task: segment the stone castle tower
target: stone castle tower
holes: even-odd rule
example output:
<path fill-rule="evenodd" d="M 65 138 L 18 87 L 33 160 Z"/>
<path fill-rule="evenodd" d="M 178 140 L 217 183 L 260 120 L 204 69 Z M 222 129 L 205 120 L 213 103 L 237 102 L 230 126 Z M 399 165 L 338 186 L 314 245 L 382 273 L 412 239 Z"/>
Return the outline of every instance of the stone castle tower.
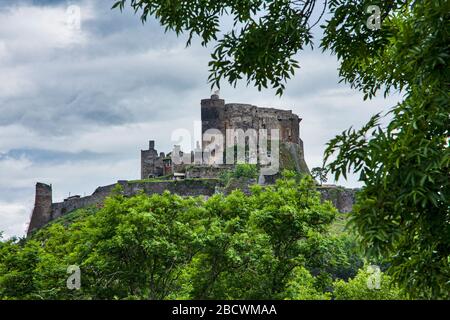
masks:
<path fill-rule="evenodd" d="M 202 134 L 209 129 L 218 129 L 225 135 L 227 129 L 242 129 L 244 130 L 253 129 L 257 130 L 262 129 L 272 130 L 270 129 L 278 129 L 280 133 L 280 142 L 288 142 L 298 144 L 302 144 L 299 134 L 299 123 L 303 120 L 289 110 L 283 110 L 271 108 L 262 108 L 250 104 L 232 103 L 225 104 L 225 100 L 219 98 L 218 94 L 213 94 L 210 99 L 205 99 L 201 100 L 201 108 Z M 205 143 L 203 140 L 203 148 Z"/>
<path fill-rule="evenodd" d="M 250 129 L 254 129 L 257 133 L 260 129 L 266 129 L 270 134 L 270 130 L 275 129 L 279 130 L 281 149 L 281 167 L 309 174 L 309 170 L 304 159 L 303 142 L 299 135 L 299 125 L 302 119 L 290 110 L 285 110 L 270 108 L 262 108 L 250 104 L 234 103 L 227 103 L 216 94 L 213 94 L 210 98 L 201 100 L 201 111 L 202 135 L 210 129 L 219 130 L 225 138 L 227 129 L 240 129 L 245 132 Z M 155 148 L 154 140 L 150 141 L 149 150 L 141 150 L 141 179 L 145 179 L 167 175 L 176 172 L 178 168 L 173 167 L 171 159 L 171 154 L 158 153 Z M 201 150 L 204 150 L 208 142 L 203 140 Z M 216 163 L 216 159 L 213 156 L 208 163 Z M 225 153 L 227 148 L 226 141 L 223 141 Z M 194 159 L 194 153 L 191 158 Z"/>
<path fill-rule="evenodd" d="M 52 186 L 42 183 L 37 183 L 35 191 L 35 204 L 30 222 L 28 229 L 28 233 L 30 233 L 34 230 L 38 229 L 53 219 L 52 214 Z"/>
<path fill-rule="evenodd" d="M 245 131 L 253 128 L 257 132 L 261 129 L 266 129 L 270 135 L 270 130 L 275 129 L 279 130 L 280 137 L 280 159 L 282 168 L 309 174 L 309 170 L 304 158 L 303 142 L 300 137 L 300 123 L 302 119 L 290 110 L 284 110 L 272 108 L 264 108 L 249 104 L 235 103 L 225 103 L 225 99 L 220 99 L 217 94 L 213 94 L 210 98 L 201 100 L 201 108 L 202 136 L 207 130 L 214 129 L 218 129 L 225 137 L 227 129 L 241 129 Z M 204 150 L 209 141 L 202 141 L 202 147 Z M 226 141 L 224 141 L 224 150 L 227 151 Z"/>
<path fill-rule="evenodd" d="M 160 176 L 167 174 L 165 169 L 164 162 L 165 155 L 162 151 L 159 155 L 155 148 L 155 140 L 151 140 L 149 143 L 149 150 L 141 150 L 141 178 L 144 179 Z"/>

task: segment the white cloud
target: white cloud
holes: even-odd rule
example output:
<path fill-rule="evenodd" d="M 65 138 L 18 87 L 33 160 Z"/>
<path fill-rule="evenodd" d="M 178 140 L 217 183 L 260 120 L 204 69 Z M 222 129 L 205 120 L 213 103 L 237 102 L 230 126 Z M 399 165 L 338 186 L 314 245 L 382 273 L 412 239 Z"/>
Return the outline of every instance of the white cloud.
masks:
<path fill-rule="evenodd" d="M 27 229 L 29 220 L 31 216 L 32 208 L 31 206 L 23 205 L 16 203 L 10 203 L 0 202 L 0 229 L 3 233 L 3 237 L 7 239 L 14 236 L 20 236 L 24 235 Z"/>
<path fill-rule="evenodd" d="M 71 13 L 67 11 L 68 6 L 56 6 L 52 7 L 48 6 L 41 7 L 28 5 L 13 6 L 8 10 L 0 11 L 0 19 L 2 28 L 0 30 L 0 38 L 7 43 L 8 49 L 15 53 L 21 54 L 21 58 L 30 61 L 38 59 L 46 59 L 50 51 L 56 49 L 82 45 L 88 41 L 88 36 L 87 29 L 73 27 L 70 23 L 70 17 Z M 84 23 L 95 18 L 93 9 L 89 2 L 82 3 L 81 18 Z"/>

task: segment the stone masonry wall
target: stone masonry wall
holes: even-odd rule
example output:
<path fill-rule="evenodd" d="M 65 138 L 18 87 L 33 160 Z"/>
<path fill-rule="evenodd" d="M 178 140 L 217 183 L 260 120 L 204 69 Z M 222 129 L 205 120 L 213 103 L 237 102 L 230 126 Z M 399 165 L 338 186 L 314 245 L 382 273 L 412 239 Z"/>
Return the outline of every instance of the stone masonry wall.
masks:
<path fill-rule="evenodd" d="M 216 95 L 212 95 L 210 99 L 205 99 L 201 100 L 201 108 L 202 134 L 211 129 L 218 129 L 226 138 L 226 129 L 241 129 L 245 131 L 249 129 L 254 129 L 258 132 L 259 129 L 265 129 L 269 130 L 269 135 L 271 129 L 278 129 L 280 133 L 280 138 L 281 142 L 288 142 L 297 144 L 302 147 L 299 132 L 299 128 L 300 118 L 290 110 L 284 110 L 272 108 L 262 108 L 250 104 L 232 103 L 225 104 L 225 100 L 221 99 Z M 203 150 L 209 141 L 203 141 Z"/>
<path fill-rule="evenodd" d="M 97 188 L 93 194 L 89 196 L 78 198 L 68 199 L 63 202 L 53 203 L 51 208 L 52 214 L 52 219 L 55 219 L 77 209 L 85 207 L 94 205 L 101 204 L 104 200 L 111 192 L 116 185 L 112 184 L 107 186 Z"/>
<path fill-rule="evenodd" d="M 284 159 L 294 164 L 291 170 L 296 170 L 297 172 L 309 174 L 309 170 L 304 158 L 303 142 L 300 137 L 299 132 L 299 125 L 302 119 L 290 110 L 284 110 L 272 108 L 262 108 L 250 104 L 232 103 L 227 103 L 216 95 L 212 95 L 210 99 L 202 99 L 201 104 L 202 134 L 208 130 L 213 129 L 219 130 L 223 135 L 225 152 L 228 150 L 226 133 L 226 129 L 243 130 L 244 134 L 250 129 L 254 129 L 258 134 L 260 129 L 267 129 L 270 136 L 270 130 L 275 129 L 279 130 L 281 144 L 284 144 L 287 151 L 286 155 L 290 159 Z M 203 149 L 209 144 L 209 141 L 202 141 Z M 282 162 L 282 169 L 284 169 Z"/>
<path fill-rule="evenodd" d="M 223 165 L 218 165 L 214 166 L 206 165 L 192 165 L 187 167 L 186 170 L 186 178 L 188 179 L 192 179 L 203 178 L 212 179 L 219 178 L 221 174 L 225 171 L 231 170 L 235 166 L 231 165 L 227 165 L 225 164 Z"/>
<path fill-rule="evenodd" d="M 93 194 L 89 196 L 80 198 L 70 198 L 58 203 L 52 203 L 52 187 L 46 184 L 38 183 L 36 186 L 36 194 L 35 205 L 31 219 L 28 234 L 36 230 L 41 228 L 51 221 L 68 213 L 84 207 L 101 204 L 109 194 L 110 195 L 116 184 L 106 186 L 97 188 Z M 122 187 L 124 196 L 133 196 L 140 192 L 143 192 L 149 195 L 154 194 L 161 194 L 166 191 L 183 196 L 211 196 L 218 190 L 219 180 L 215 179 L 188 179 L 179 181 L 163 181 L 151 182 L 147 181 L 137 182 L 120 181 L 118 182 Z M 323 200 L 330 200 L 337 209 L 341 212 L 350 212 L 355 201 L 355 196 L 358 189 L 347 189 L 342 187 L 332 186 L 317 187 L 322 196 Z M 233 189 L 239 189 L 248 190 L 248 182 L 245 187 L 238 184 L 230 185 L 227 194 Z"/>
<path fill-rule="evenodd" d="M 142 191 L 147 194 L 161 194 L 166 191 L 183 196 L 212 196 L 215 192 L 215 188 L 218 182 L 216 179 L 189 179 L 177 181 L 172 180 L 156 182 L 118 182 L 123 188 L 123 194 L 126 196 L 132 196 Z"/>
<path fill-rule="evenodd" d="M 73 211 L 84 207 L 101 204 L 110 195 L 116 184 L 106 186 L 97 188 L 93 194 L 89 196 L 78 198 L 70 198 L 58 203 L 52 203 L 52 197 L 51 186 L 38 183 L 36 189 L 36 199 L 28 233 L 29 234 L 36 230 L 41 228 L 51 221 Z M 209 196 L 214 195 L 218 181 L 211 179 L 203 179 L 189 180 L 178 181 L 161 181 L 153 182 L 149 181 L 137 182 L 120 181 L 118 182 L 122 187 L 124 196 L 132 196 L 142 191 L 148 195 L 155 194 L 161 194 L 166 191 L 183 196 Z"/>

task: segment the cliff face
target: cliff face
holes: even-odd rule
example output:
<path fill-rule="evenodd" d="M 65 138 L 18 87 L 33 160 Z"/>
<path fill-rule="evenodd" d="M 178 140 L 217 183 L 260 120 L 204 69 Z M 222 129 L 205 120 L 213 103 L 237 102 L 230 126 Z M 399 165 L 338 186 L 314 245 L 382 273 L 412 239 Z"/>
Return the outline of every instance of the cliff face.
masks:
<path fill-rule="evenodd" d="M 305 160 L 304 155 L 303 145 L 300 139 L 300 144 L 292 143 L 288 142 L 284 142 L 280 144 L 280 169 L 282 170 L 284 169 L 293 170 L 299 173 L 306 174 L 311 174 Z"/>

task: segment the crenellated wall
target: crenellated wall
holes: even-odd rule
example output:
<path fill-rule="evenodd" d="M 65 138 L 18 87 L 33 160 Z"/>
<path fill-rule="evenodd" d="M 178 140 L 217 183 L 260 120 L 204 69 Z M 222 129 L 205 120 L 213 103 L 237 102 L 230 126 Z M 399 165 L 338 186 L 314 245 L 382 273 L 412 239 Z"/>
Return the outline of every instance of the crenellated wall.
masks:
<path fill-rule="evenodd" d="M 29 226 L 28 235 L 34 231 L 40 229 L 51 221 L 77 209 L 89 206 L 102 204 L 106 197 L 108 197 L 117 184 L 121 185 L 125 196 L 132 196 L 142 192 L 149 195 L 154 194 L 161 194 L 166 191 L 183 196 L 211 196 L 215 193 L 220 183 L 218 179 L 186 179 L 188 180 L 174 181 L 119 181 L 115 184 L 97 188 L 92 195 L 84 197 L 72 197 L 58 203 L 52 203 L 52 186 L 37 182 L 36 191 L 35 205 Z M 317 188 L 324 200 L 330 200 L 340 212 L 350 212 L 354 202 L 357 189 L 347 189 L 342 187 L 332 186 L 324 186 Z M 233 189 L 241 189 L 248 194 L 249 183 L 240 184 L 238 182 L 228 187 L 227 194 Z M 252 180 L 251 184 L 257 182 Z"/>

